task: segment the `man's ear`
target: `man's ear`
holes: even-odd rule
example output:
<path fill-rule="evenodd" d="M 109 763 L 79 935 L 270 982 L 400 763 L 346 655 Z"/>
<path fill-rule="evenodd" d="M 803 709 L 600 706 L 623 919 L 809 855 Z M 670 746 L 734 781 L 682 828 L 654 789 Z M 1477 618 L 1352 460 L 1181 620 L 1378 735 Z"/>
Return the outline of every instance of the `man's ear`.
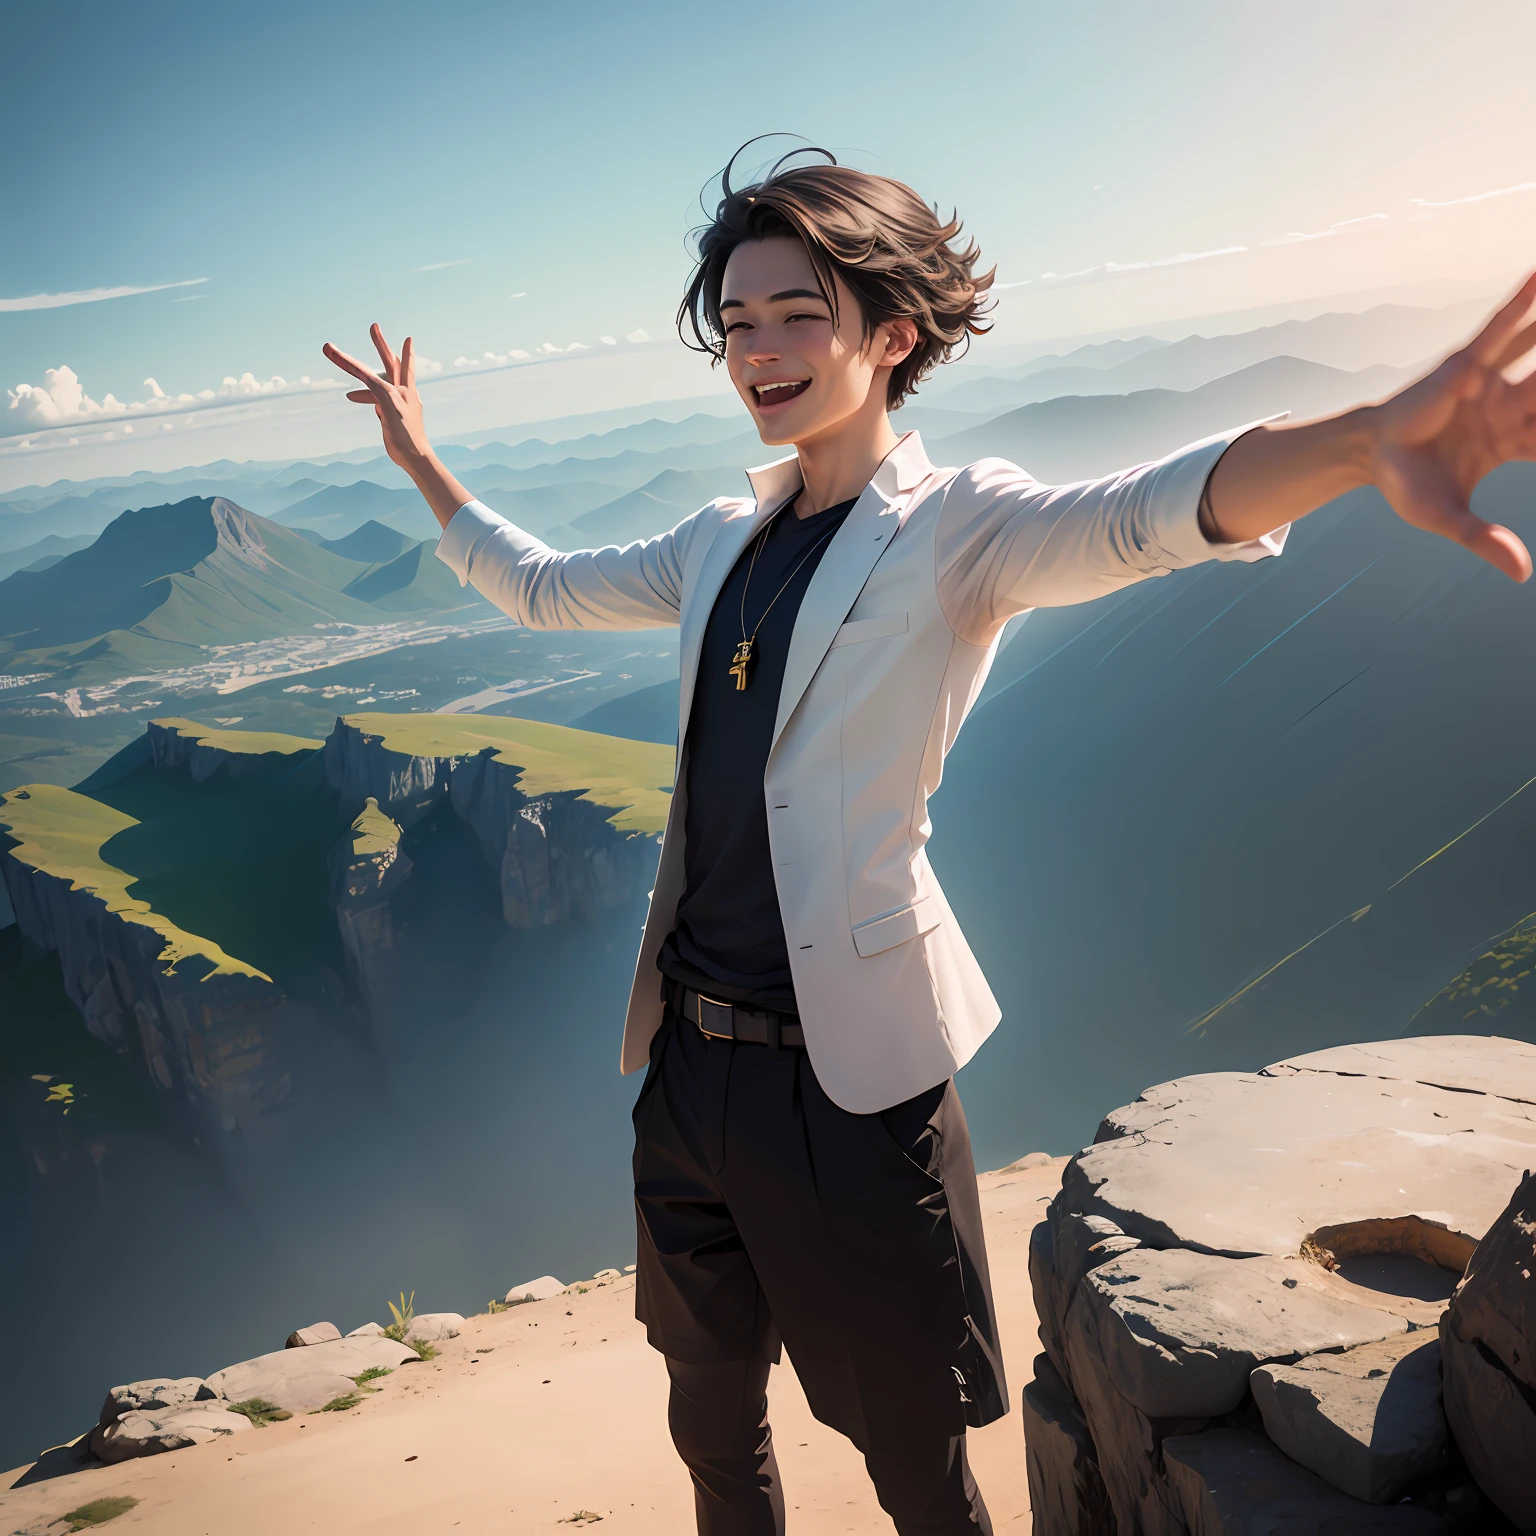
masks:
<path fill-rule="evenodd" d="M 915 348 L 918 338 L 918 328 L 911 318 L 898 318 L 882 323 L 877 332 L 885 337 L 885 353 L 877 359 L 880 366 L 896 366 L 906 359 Z"/>

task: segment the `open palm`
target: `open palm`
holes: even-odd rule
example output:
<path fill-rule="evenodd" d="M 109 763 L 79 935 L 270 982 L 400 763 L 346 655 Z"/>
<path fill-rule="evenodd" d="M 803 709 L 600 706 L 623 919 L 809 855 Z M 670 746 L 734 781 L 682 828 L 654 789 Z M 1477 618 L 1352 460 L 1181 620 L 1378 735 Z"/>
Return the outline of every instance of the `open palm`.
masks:
<path fill-rule="evenodd" d="M 1409 524 L 1454 540 L 1521 582 L 1532 573 L 1532 559 L 1523 541 L 1509 529 L 1478 518 L 1470 509 L 1471 493 L 1487 473 L 1507 461 L 1536 458 L 1536 359 L 1536 277 L 1534 273 L 1473 339 L 1421 379 L 1374 408 L 1376 430 L 1375 482 L 1397 514 Z"/>

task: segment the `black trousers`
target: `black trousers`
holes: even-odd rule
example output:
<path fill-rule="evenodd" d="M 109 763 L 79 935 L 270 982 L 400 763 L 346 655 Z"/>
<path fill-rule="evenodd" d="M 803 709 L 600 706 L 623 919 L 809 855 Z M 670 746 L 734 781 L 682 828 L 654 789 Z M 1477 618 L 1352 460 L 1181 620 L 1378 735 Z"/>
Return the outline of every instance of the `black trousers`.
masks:
<path fill-rule="evenodd" d="M 965 1430 L 1000 1417 L 1007 1407 L 968 1130 L 952 1080 L 875 1115 L 850 1114 L 827 1099 L 803 1050 L 710 1039 L 669 1007 L 634 1107 L 638 1317 L 669 1364 L 673 1439 L 694 1480 L 699 1531 L 705 1536 L 774 1536 L 783 1531 L 783 1503 L 766 1415 L 767 1368 L 786 1347 L 815 1417 L 847 1436 L 863 1454 L 878 1497 L 902 1536 L 944 1536 L 992 1529 L 965 1458 Z"/>

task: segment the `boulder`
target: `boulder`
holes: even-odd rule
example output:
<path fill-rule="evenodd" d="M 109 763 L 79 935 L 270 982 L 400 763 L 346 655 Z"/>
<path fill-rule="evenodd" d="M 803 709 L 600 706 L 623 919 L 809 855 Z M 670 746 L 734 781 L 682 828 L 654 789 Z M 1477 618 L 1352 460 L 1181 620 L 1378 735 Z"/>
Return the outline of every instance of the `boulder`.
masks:
<path fill-rule="evenodd" d="M 407 1341 L 437 1343 L 456 1337 L 466 1320 L 461 1314 L 445 1312 L 422 1314 L 415 1316 L 406 1332 Z"/>
<path fill-rule="evenodd" d="M 373 1338 L 384 1337 L 384 1328 L 376 1322 L 370 1321 L 349 1332 L 345 1337 L 350 1338 L 368 1337 Z"/>
<path fill-rule="evenodd" d="M 231 1411 L 226 1402 L 214 1399 L 168 1409 L 159 1408 L 127 1411 L 116 1421 L 99 1425 L 90 1436 L 90 1449 L 101 1461 L 112 1463 L 187 1447 L 250 1431 L 254 1427 L 248 1417 Z"/>
<path fill-rule="evenodd" d="M 204 1379 L 195 1377 L 180 1378 L 153 1378 L 114 1387 L 109 1391 L 99 1417 L 100 1425 L 105 1426 L 118 1421 L 131 1412 L 156 1411 L 172 1411 L 215 1398 L 217 1393 Z"/>
<path fill-rule="evenodd" d="M 416 1350 L 388 1338 L 357 1337 L 334 1340 L 294 1350 L 275 1351 L 222 1369 L 209 1377 L 207 1384 L 230 1403 L 261 1397 L 291 1412 L 309 1412 L 355 1389 L 354 1377 L 373 1367 L 390 1368 L 420 1360 Z"/>
<path fill-rule="evenodd" d="M 1312 1355 L 1290 1365 L 1268 1364 L 1255 1369 L 1250 1382 L 1268 1437 L 1291 1459 L 1319 1475 L 1337 1490 L 1371 1503 L 1391 1503 L 1415 1482 L 1441 1470 L 1447 1461 L 1449 1438 L 1441 1403 L 1440 1346 L 1434 1332 L 1420 1330 L 1339 1353 Z"/>
<path fill-rule="evenodd" d="M 1523 1536 L 1536 1536 L 1536 1384 L 1536 1177 L 1528 1171 L 1505 1209 L 1477 1247 L 1441 1323 L 1445 1409 L 1454 1438 L 1476 1482 Z"/>
<path fill-rule="evenodd" d="M 1320 1350 L 1346 1348 L 1407 1332 L 1404 1318 L 1345 1300 L 1311 1283 L 1316 1268 L 1299 1259 L 1233 1259 L 1182 1250 L 1140 1249 L 1119 1255 L 1090 1271 L 1078 1288 L 1074 1309 L 1120 1395 L 1149 1417 L 1216 1416 L 1234 1411 L 1244 1400 L 1253 1367 L 1270 1360 L 1289 1361 Z"/>
<path fill-rule="evenodd" d="M 296 1330 L 288 1336 L 285 1348 L 305 1347 L 340 1339 L 342 1336 L 337 1326 L 329 1322 L 321 1322 Z"/>
<path fill-rule="evenodd" d="M 1009 1164 L 1001 1171 L 1008 1172 L 1023 1171 L 1037 1168 L 1050 1166 L 1053 1160 L 1052 1155 L 1044 1152 L 1031 1152 Z"/>
<path fill-rule="evenodd" d="M 1021 1415 L 1025 1439 L 1029 1500 L 1034 1536 L 1115 1536 L 1116 1525 L 1091 1439 L 1075 1399 L 1046 1354 L 1036 1357 L 1033 1380 L 1025 1386 L 1021 1395 Z"/>
<path fill-rule="evenodd" d="M 1063 1175 L 1063 1209 L 1107 1217 L 1125 1232 L 1156 1248 L 1187 1247 L 1231 1256 L 1296 1254 L 1321 1229 L 1330 1229 L 1344 1258 L 1348 1230 L 1356 1223 L 1418 1215 L 1420 1235 L 1442 1233 L 1442 1250 L 1417 1256 L 1459 1271 L 1509 1195 L 1512 1157 L 1536 1158 L 1536 1117 L 1510 1114 L 1510 1104 L 1536 1101 L 1536 1046 L 1492 1037 L 1448 1036 L 1350 1047 L 1291 1058 L 1256 1073 L 1210 1073 L 1158 1085 L 1104 1119 L 1094 1145 L 1070 1161 Z"/>
<path fill-rule="evenodd" d="M 1412 1332 L 1437 1329 L 1450 1292 L 1509 1195 L 1512 1168 L 1536 1159 L 1536 1046 L 1490 1036 L 1441 1036 L 1339 1048 L 1290 1058 L 1257 1072 L 1215 1072 L 1160 1085 L 1105 1118 L 1094 1144 L 1069 1161 L 1060 1191 L 1031 1237 L 1030 1272 L 1042 1343 L 1084 1426 L 1120 1530 L 1154 1536 L 1188 1530 L 1170 1489 L 1164 1445 L 1240 1428 L 1275 1457 L 1252 1392 L 1261 1392 L 1281 1438 L 1352 1488 L 1386 1498 L 1403 1462 L 1433 1464 L 1438 1444 L 1424 1386 L 1433 1373 Z M 1492 1337 L 1529 1370 L 1527 1303 L 1502 1295 L 1483 1305 L 1470 1279 L 1458 1294 L 1462 1333 L 1442 1340 L 1445 1400 L 1452 1435 L 1460 1435 L 1452 1404 L 1464 1376 L 1467 1417 L 1511 1403 L 1481 1435 L 1505 1468 L 1536 1464 L 1536 1390 L 1502 1364 Z M 1397 1362 L 1383 1378 L 1313 1358 L 1379 1346 Z M 1506 1288 L 1536 1272 L 1528 1201 L 1524 1233 L 1501 1268 Z M 1347 1443 L 1369 1409 L 1376 1414 L 1364 1472 Z M 1379 1523 L 1368 1504 L 1323 1481 L 1329 1497 Z M 1281 1463 L 1318 1483 L 1317 1474 L 1282 1456 Z M 1397 1415 L 1412 1396 L 1422 1414 Z"/>
<path fill-rule="evenodd" d="M 526 1301 L 538 1301 L 548 1299 L 565 1291 L 567 1287 L 553 1275 L 545 1275 L 532 1280 L 515 1285 L 506 1293 L 505 1302 L 509 1305 Z"/>
<path fill-rule="evenodd" d="M 1162 1447 L 1167 1505 L 1190 1536 L 1338 1536 L 1366 1536 L 1373 1532 L 1414 1533 L 1436 1536 L 1446 1530 L 1445 1521 L 1431 1512 L 1404 1505 L 1376 1506 L 1353 1500 L 1282 1454 L 1262 1436 L 1236 1428 L 1213 1428 L 1196 1435 L 1167 1438 Z"/>
<path fill-rule="evenodd" d="M 594 1281 L 609 1281 L 620 1278 L 622 1272 L 616 1268 L 606 1268 L 597 1271 L 594 1277 Z"/>

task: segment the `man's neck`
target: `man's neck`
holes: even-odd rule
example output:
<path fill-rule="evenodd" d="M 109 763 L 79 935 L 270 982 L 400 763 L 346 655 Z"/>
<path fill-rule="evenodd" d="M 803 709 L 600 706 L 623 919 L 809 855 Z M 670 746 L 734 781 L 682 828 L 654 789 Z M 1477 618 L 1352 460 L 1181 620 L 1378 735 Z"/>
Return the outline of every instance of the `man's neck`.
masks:
<path fill-rule="evenodd" d="M 793 510 L 803 519 L 858 496 L 899 440 L 881 400 L 875 401 L 879 409 L 861 410 L 815 438 L 795 444 L 804 483 Z"/>

